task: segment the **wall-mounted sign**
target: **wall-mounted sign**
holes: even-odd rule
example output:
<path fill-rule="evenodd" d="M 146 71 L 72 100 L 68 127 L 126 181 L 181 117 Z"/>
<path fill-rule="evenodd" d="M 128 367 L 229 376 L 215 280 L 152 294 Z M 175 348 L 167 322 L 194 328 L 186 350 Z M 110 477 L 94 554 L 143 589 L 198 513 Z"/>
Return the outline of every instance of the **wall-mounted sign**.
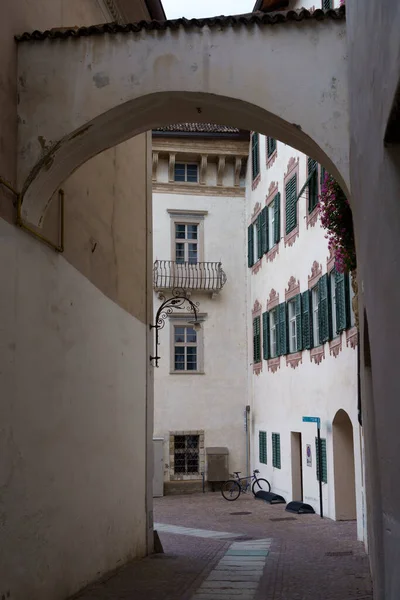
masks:
<path fill-rule="evenodd" d="M 307 466 L 311 467 L 312 465 L 312 454 L 311 445 L 309 444 L 306 445 L 306 450 Z"/>

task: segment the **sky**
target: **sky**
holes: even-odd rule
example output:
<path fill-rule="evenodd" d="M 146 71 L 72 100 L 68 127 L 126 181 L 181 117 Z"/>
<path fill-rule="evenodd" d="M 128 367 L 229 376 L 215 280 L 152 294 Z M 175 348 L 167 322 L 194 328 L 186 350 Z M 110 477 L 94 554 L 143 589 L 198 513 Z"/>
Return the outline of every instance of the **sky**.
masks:
<path fill-rule="evenodd" d="M 162 0 L 167 19 L 173 19 L 183 17 L 189 18 L 218 16 L 223 15 L 242 14 L 251 12 L 255 4 L 255 0 Z"/>

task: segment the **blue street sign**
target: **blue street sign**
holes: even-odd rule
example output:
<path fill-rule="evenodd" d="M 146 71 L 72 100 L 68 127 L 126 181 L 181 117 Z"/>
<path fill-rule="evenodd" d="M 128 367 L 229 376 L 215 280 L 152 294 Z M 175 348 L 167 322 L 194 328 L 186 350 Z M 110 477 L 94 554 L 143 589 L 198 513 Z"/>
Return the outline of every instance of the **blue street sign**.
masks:
<path fill-rule="evenodd" d="M 305 416 L 307 417 L 302 417 L 302 421 L 305 422 L 310 422 L 317 423 L 317 427 L 320 428 L 320 418 L 318 417 L 309 417 Z"/>

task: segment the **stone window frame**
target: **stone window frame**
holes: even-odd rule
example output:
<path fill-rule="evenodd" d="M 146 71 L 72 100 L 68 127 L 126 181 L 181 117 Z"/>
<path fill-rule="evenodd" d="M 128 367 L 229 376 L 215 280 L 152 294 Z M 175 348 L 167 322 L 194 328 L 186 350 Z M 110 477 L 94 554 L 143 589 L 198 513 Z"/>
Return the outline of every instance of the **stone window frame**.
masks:
<path fill-rule="evenodd" d="M 193 313 L 182 314 L 178 313 L 172 313 L 168 315 L 169 319 L 170 333 L 170 368 L 169 375 L 187 376 L 205 375 L 204 364 L 204 323 L 207 317 L 207 313 L 198 313 L 197 320 L 202 324 L 201 328 L 197 331 L 197 364 L 198 368 L 194 371 L 180 370 L 178 371 L 174 369 L 175 359 L 175 349 L 174 330 L 175 326 L 187 327 L 194 318 Z"/>
<path fill-rule="evenodd" d="M 251 320 L 252 327 L 251 332 L 252 330 L 252 336 L 254 336 L 253 327 L 254 319 L 260 316 L 260 362 L 256 363 L 252 362 L 253 370 L 253 374 L 258 376 L 262 371 L 263 362 L 262 351 L 263 344 L 262 343 L 262 306 L 260 302 L 256 299 L 253 306 L 252 311 L 252 322 Z"/>
<path fill-rule="evenodd" d="M 283 195 L 284 197 L 282 211 L 283 217 L 284 239 L 284 245 L 290 247 L 294 244 L 297 237 L 299 237 L 299 201 L 296 202 L 296 221 L 297 223 L 294 229 L 287 234 L 286 233 L 286 186 L 289 180 L 295 175 L 297 175 L 296 180 L 296 198 L 299 191 L 299 157 L 291 157 L 288 162 L 287 169 L 284 177 L 283 190 Z"/>
<path fill-rule="evenodd" d="M 197 264 L 204 261 L 204 222 L 205 218 L 208 214 L 208 211 L 204 211 L 172 209 L 166 209 L 171 219 L 171 260 L 176 263 L 175 228 L 176 224 L 190 224 L 198 226 L 198 260 Z"/>
<path fill-rule="evenodd" d="M 181 481 L 202 480 L 201 472 L 205 472 L 205 435 L 204 430 L 200 430 L 180 431 L 169 431 L 169 481 Z M 174 437 L 180 435 L 178 436 L 199 435 L 199 474 L 174 474 L 174 460 L 175 456 L 174 451 Z"/>
<path fill-rule="evenodd" d="M 296 280 L 295 276 L 291 276 L 288 282 L 288 286 L 285 290 L 285 302 L 288 303 L 300 293 L 300 280 Z M 290 351 L 286 356 L 286 366 L 290 366 L 294 369 L 299 366 L 302 362 L 302 350 L 294 352 L 290 353 Z M 288 327 L 289 325 L 289 319 L 288 321 Z"/>
<path fill-rule="evenodd" d="M 267 302 L 267 311 L 269 312 L 275 308 L 279 305 L 279 293 L 277 293 L 275 289 L 271 289 L 268 301 Z M 276 356 L 267 360 L 267 364 L 268 370 L 274 373 L 280 368 L 281 356 Z M 268 331 L 268 335 L 270 335 L 270 331 Z"/>
<path fill-rule="evenodd" d="M 308 276 L 308 286 L 309 292 L 317 285 L 323 274 L 322 271 L 322 264 L 318 263 L 318 261 L 314 261 L 311 270 L 311 275 Z M 325 359 L 325 349 L 324 344 L 320 344 L 310 349 L 310 361 L 318 365 Z M 312 298 L 311 300 L 311 311 L 312 309 Z M 310 318 L 313 318 L 313 315 L 310 315 Z"/>
<path fill-rule="evenodd" d="M 266 197 L 265 204 L 269 209 L 270 204 L 274 201 L 275 197 L 279 192 L 279 187 L 278 182 L 272 181 L 269 187 L 267 196 Z M 279 253 L 279 249 L 280 243 L 281 237 L 279 241 L 270 249 L 268 251 L 265 256 L 267 262 L 273 262 L 273 261 Z M 281 228 L 283 223 L 280 223 Z M 267 219 L 269 216 L 267 212 Z"/>

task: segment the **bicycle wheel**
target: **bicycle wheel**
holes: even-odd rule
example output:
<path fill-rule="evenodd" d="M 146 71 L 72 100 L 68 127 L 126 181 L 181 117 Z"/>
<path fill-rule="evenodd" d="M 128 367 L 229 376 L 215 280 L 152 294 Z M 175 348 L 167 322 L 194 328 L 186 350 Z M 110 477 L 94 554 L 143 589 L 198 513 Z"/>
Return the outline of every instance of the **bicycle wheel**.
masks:
<path fill-rule="evenodd" d="M 257 478 L 259 479 L 255 480 L 252 486 L 252 491 L 254 495 L 259 491 L 263 491 L 270 492 L 271 488 L 270 484 L 267 480 L 262 478 Z"/>
<path fill-rule="evenodd" d="M 236 500 L 239 496 L 241 492 L 241 488 L 238 482 L 233 480 L 228 480 L 222 484 L 221 489 L 222 496 L 228 501 L 232 501 Z"/>

